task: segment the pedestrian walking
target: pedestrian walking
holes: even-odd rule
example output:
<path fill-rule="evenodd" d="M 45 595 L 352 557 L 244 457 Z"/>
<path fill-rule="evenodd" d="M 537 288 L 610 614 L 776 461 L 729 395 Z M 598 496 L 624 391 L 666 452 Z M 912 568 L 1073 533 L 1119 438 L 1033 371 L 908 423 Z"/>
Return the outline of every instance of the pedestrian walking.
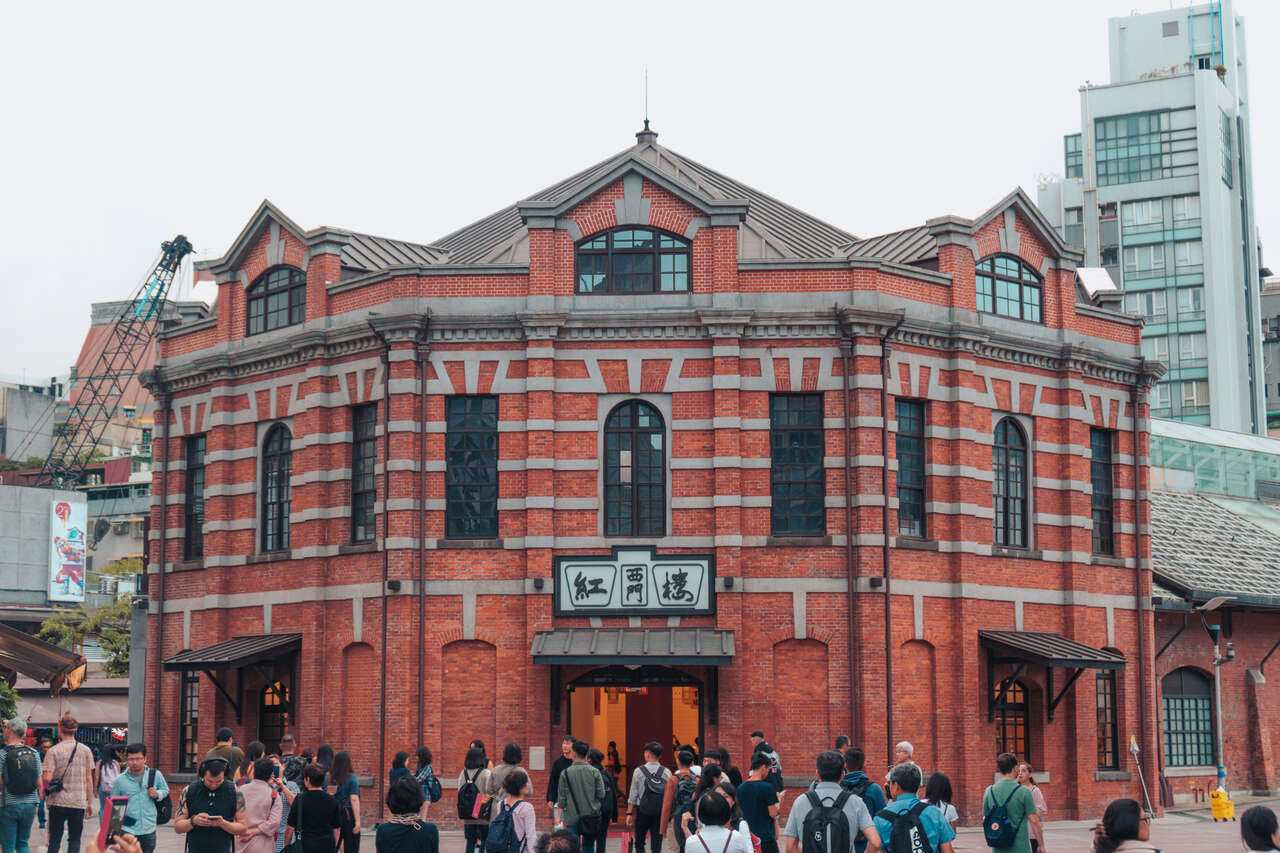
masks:
<path fill-rule="evenodd" d="M 843 753 L 851 744 L 850 738 L 845 735 L 839 735 L 835 739 L 834 746 L 835 751 Z"/>
<path fill-rule="evenodd" d="M 515 743 L 507 743 L 503 749 L 501 762 L 490 770 L 486 786 L 483 792 L 487 796 L 500 799 L 505 797 L 504 783 L 507 776 L 518 769 L 528 773 L 521 765 L 523 755 L 521 747 Z"/>
<path fill-rule="evenodd" d="M 378 853 L 439 853 L 439 834 L 436 825 L 421 818 L 425 797 L 421 787 L 410 774 L 399 777 L 390 785 L 385 801 L 391 818 L 379 824 L 375 834 L 375 848 Z"/>
<path fill-rule="evenodd" d="M 317 749 L 314 760 L 324 771 L 327 776 L 333 766 L 335 755 L 333 747 L 328 744 L 322 744 Z M 326 780 L 325 787 L 329 788 L 330 782 Z"/>
<path fill-rule="evenodd" d="M 40 754 L 24 743 L 27 729 L 26 722 L 18 717 L 3 723 L 3 746 L 0 750 L 0 850 L 5 853 L 29 853 L 29 837 L 40 796 L 39 792 L 42 763 Z"/>
<path fill-rule="evenodd" d="M 634 769 L 627 799 L 626 826 L 634 830 L 635 853 L 644 853 L 644 838 L 649 837 L 650 853 L 660 853 L 663 841 L 661 817 L 667 782 L 671 772 L 659 762 L 664 749 L 661 743 L 652 740 L 643 749 L 644 764 Z"/>
<path fill-rule="evenodd" d="M 984 830 L 989 846 L 998 851 L 1010 851 L 1014 853 L 1031 853 L 1030 836 L 1030 827 L 1034 826 L 1039 832 L 1039 819 L 1031 791 L 1017 782 L 1018 759 L 1014 754 L 1005 752 L 997 756 L 997 770 L 1002 778 L 987 788 L 983 795 L 982 806 Z"/>
<path fill-rule="evenodd" d="M 495 809 L 496 814 L 491 822 L 485 848 L 487 853 L 527 853 L 536 841 L 536 814 L 532 803 L 527 799 L 532 790 L 527 772 L 520 767 L 503 776 L 503 798 Z"/>
<path fill-rule="evenodd" d="M 101 747 L 99 755 L 99 760 L 95 768 L 95 777 L 99 808 L 99 813 L 105 810 L 105 800 L 111 793 L 113 785 L 121 770 L 121 762 L 118 747 L 112 744 L 108 744 Z"/>
<path fill-rule="evenodd" d="M 425 746 L 420 746 L 416 752 L 416 765 L 415 778 L 423 791 L 424 799 L 421 813 L 422 819 L 426 818 L 431 803 L 440 801 L 443 793 L 441 784 L 435 775 L 432 767 L 433 755 L 431 750 Z"/>
<path fill-rule="evenodd" d="M 469 743 L 469 748 L 476 748 L 480 750 L 485 759 L 485 763 L 486 769 L 492 771 L 494 767 L 493 761 L 487 756 L 487 752 L 484 743 L 481 739 L 474 739 Z"/>
<path fill-rule="evenodd" d="M 784 786 L 779 755 L 776 751 L 766 740 L 762 730 L 755 730 L 750 736 L 753 754 L 759 752 L 763 753 L 769 756 L 771 760 L 771 769 L 767 779 L 774 787 L 777 792 L 781 793 Z"/>
<path fill-rule="evenodd" d="M 617 822 L 617 800 L 616 779 L 604 764 L 604 753 L 598 749 L 592 748 L 588 751 L 588 763 L 592 765 L 600 775 L 604 790 L 604 796 L 600 811 L 602 827 L 596 838 L 596 850 L 601 853 L 605 850 L 610 824 Z"/>
<path fill-rule="evenodd" d="M 737 788 L 743 784 L 743 778 L 741 772 L 738 767 L 734 766 L 731 761 L 729 750 L 721 745 L 712 750 L 718 758 L 717 762 L 724 772 L 727 779 Z"/>
<path fill-rule="evenodd" d="M 244 798 L 230 777 L 230 765 L 226 759 L 216 755 L 204 759 L 197 769 L 198 778 L 185 789 L 175 811 L 174 828 L 176 832 L 185 836 L 185 853 L 228 853 L 235 837 L 247 828 Z"/>
<path fill-rule="evenodd" d="M 340 847 L 344 853 L 359 853 L 361 825 L 361 810 L 359 796 L 358 779 L 354 772 L 350 755 L 345 749 L 335 754 L 329 774 L 329 783 L 335 787 L 334 795 L 340 809 L 341 827 Z"/>
<path fill-rule="evenodd" d="M 169 796 L 169 789 L 163 774 L 147 765 L 147 749 L 145 744 L 139 742 L 128 745 L 125 749 L 126 767 L 116 778 L 109 792 L 109 796 L 125 796 L 129 798 L 122 827 L 135 837 L 144 853 L 153 853 L 156 845 L 157 815 L 160 801 Z"/>
<path fill-rule="evenodd" d="M 717 791 L 708 791 L 698 800 L 697 817 L 700 828 L 696 834 L 691 835 L 685 840 L 683 850 L 687 853 L 755 853 L 749 834 L 744 834 L 733 824 L 732 817 L 733 808 L 727 798 Z"/>
<path fill-rule="evenodd" d="M 862 799 L 839 785 L 845 771 L 844 757 L 833 750 L 825 750 L 818 755 L 816 761 L 818 784 L 796 799 L 792 806 L 783 832 L 787 853 L 846 853 L 857 853 L 856 842 L 860 830 L 865 836 L 868 849 L 874 853 L 880 846 L 880 837 Z"/>
<path fill-rule="evenodd" d="M 208 751 L 205 758 L 221 757 L 229 764 L 227 774 L 230 781 L 237 782 L 242 774 L 245 760 L 245 752 L 234 744 L 234 735 L 231 729 L 223 726 L 215 734 L 215 746 Z"/>
<path fill-rule="evenodd" d="M 926 783 L 926 788 L 924 801 L 933 805 L 940 811 L 945 822 L 954 830 L 958 822 L 958 812 L 952 801 L 953 796 L 952 787 L 948 776 L 940 772 L 936 772 L 931 775 Z"/>
<path fill-rule="evenodd" d="M 616 778 L 622 776 L 623 768 L 616 741 L 611 740 L 608 744 L 606 762 L 607 765 Z"/>
<path fill-rule="evenodd" d="M 683 837 L 677 835 L 678 825 L 677 816 L 691 806 L 697 786 L 697 777 L 691 772 L 696 759 L 692 750 L 682 749 L 677 752 L 676 759 L 677 771 L 667 779 L 661 815 L 661 824 L 664 841 L 664 849 L 671 853 L 675 853 L 681 849 Z"/>
<path fill-rule="evenodd" d="M 885 792 L 881 786 L 872 782 L 864 772 L 865 762 L 865 751 L 858 747 L 851 747 L 844 752 L 845 774 L 841 781 L 841 787 L 852 792 L 861 798 L 868 811 L 874 818 L 887 804 Z M 856 841 L 857 852 L 861 853 L 867 846 L 866 836 L 860 836 Z"/>
<path fill-rule="evenodd" d="M 937 808 L 918 799 L 917 792 L 921 786 L 921 770 L 913 761 L 896 766 L 890 773 L 890 793 L 894 798 L 874 815 L 874 822 L 884 850 L 908 853 L 919 850 L 952 853 L 955 833 Z"/>
<path fill-rule="evenodd" d="M 484 811 L 484 801 L 490 773 L 483 750 L 477 747 L 469 747 L 464 760 L 464 768 L 458 778 L 458 815 L 464 825 L 465 853 L 478 853 L 482 850 L 487 834 L 488 815 Z"/>
<path fill-rule="evenodd" d="M 295 834 L 301 843 L 301 853 L 335 853 L 341 832 L 341 817 L 337 800 L 324 789 L 326 771 L 316 763 L 310 763 L 303 770 L 303 791 L 296 799 L 288 817 L 285 842 L 286 848 L 290 848 Z"/>
<path fill-rule="evenodd" d="M 45 830 L 46 824 L 46 807 L 44 785 L 37 783 L 40 792 L 37 810 L 37 816 L 40 828 Z M 40 758 L 42 765 L 45 760 L 48 750 L 52 748 L 53 742 L 49 737 L 43 737 L 39 743 L 39 750 Z"/>
<path fill-rule="evenodd" d="M 1101 823 L 1095 827 L 1095 834 L 1092 846 L 1093 853 L 1159 853 L 1158 849 L 1145 843 L 1150 839 L 1150 819 L 1137 801 L 1127 798 L 1113 800 L 1105 810 Z"/>
<path fill-rule="evenodd" d="M 600 813 L 604 798 L 603 783 L 599 772 L 587 762 L 589 747 L 585 742 L 578 740 L 571 745 L 573 763 L 560 774 L 558 795 L 556 804 L 563 814 L 564 827 L 580 837 L 583 853 L 594 853 L 596 840 L 600 833 Z"/>
<path fill-rule="evenodd" d="M 760 841 L 760 853 L 779 853 L 776 832 L 776 820 L 781 808 L 777 792 L 766 779 L 772 764 L 768 756 L 762 753 L 756 753 L 751 756 L 749 779 L 737 788 L 737 797 L 744 818 L 750 830 Z"/>
<path fill-rule="evenodd" d="M 301 778 L 301 767 L 298 768 L 298 780 L 290 779 L 286 777 L 282 756 L 273 755 L 269 757 L 273 763 L 275 772 L 269 782 L 277 791 L 282 801 L 281 819 L 277 831 L 274 853 L 282 853 L 284 847 L 288 816 L 297 797 L 301 792 L 300 784 Z"/>
<path fill-rule="evenodd" d="M 1264 806 L 1252 806 L 1241 814 L 1240 823 L 1243 846 L 1249 851 L 1263 851 L 1263 853 L 1273 853 L 1280 850 L 1280 823 L 1274 810 Z"/>
<path fill-rule="evenodd" d="M 388 786 L 388 791 L 399 778 L 411 776 L 412 775 L 407 767 L 407 763 L 409 756 L 409 752 L 401 750 L 397 752 L 393 758 L 392 764 L 389 771 Z"/>
<path fill-rule="evenodd" d="M 546 797 L 548 808 L 551 814 L 553 826 L 559 825 L 562 821 L 556 803 L 559 790 L 559 778 L 562 772 L 573 763 L 572 754 L 572 745 L 576 739 L 570 734 L 566 733 L 561 742 L 561 755 L 557 757 L 551 766 Z"/>
<path fill-rule="evenodd" d="M 1032 853 L 1036 853 L 1045 849 L 1042 831 L 1042 824 L 1048 812 L 1046 801 L 1041 790 L 1034 782 L 1032 765 L 1027 762 L 1023 762 L 1018 765 L 1017 779 L 1020 785 L 1027 787 L 1031 791 L 1039 821 L 1030 827 L 1030 841 Z"/>
<path fill-rule="evenodd" d="M 275 771 L 275 765 L 270 759 L 263 757 L 249 765 L 239 792 L 244 807 L 246 828 L 236 836 L 235 853 L 274 853 L 276 837 L 280 825 L 283 808 L 283 802 L 277 788 L 271 784 Z"/>
<path fill-rule="evenodd" d="M 75 739 L 79 724 L 69 713 L 61 718 L 58 725 L 59 743 L 50 749 L 43 767 L 42 780 L 45 785 L 49 816 L 48 852 L 56 853 L 60 850 L 65 828 L 68 842 L 68 853 L 78 853 L 82 849 L 81 838 L 85 817 L 94 817 L 96 801 L 93 784 L 94 763 L 92 750 Z"/>
<path fill-rule="evenodd" d="M 676 810 L 673 816 L 677 829 L 676 837 L 682 848 L 687 838 L 698 830 L 697 819 L 697 802 L 709 792 L 717 790 L 724 777 L 723 771 L 718 764 L 712 762 L 704 764 L 702 774 L 698 777 L 691 801 L 686 808 Z"/>

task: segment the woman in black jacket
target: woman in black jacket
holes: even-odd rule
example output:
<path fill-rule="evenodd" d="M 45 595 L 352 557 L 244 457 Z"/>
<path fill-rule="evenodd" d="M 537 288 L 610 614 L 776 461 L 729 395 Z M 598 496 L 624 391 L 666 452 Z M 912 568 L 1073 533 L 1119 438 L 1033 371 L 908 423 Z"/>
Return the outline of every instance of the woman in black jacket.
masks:
<path fill-rule="evenodd" d="M 604 852 L 610 824 L 617 821 L 617 793 L 615 776 L 603 765 L 604 753 L 598 749 L 592 748 L 588 753 L 588 761 L 601 775 L 605 793 L 601 809 L 602 827 L 600 836 L 596 839 L 595 850 Z"/>

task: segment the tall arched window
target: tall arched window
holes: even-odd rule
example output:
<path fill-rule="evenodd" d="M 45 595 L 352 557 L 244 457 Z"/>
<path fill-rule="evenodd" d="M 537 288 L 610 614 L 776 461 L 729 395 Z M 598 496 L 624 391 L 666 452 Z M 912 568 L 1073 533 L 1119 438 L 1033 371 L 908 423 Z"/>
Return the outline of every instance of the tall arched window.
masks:
<path fill-rule="evenodd" d="M 1014 680 L 996 685 L 994 698 L 994 717 L 996 728 L 996 754 L 1007 752 L 1017 755 L 1020 760 L 1030 762 L 1029 715 L 1028 692 L 1022 682 Z M 1007 682 L 1002 701 L 1001 690 Z"/>
<path fill-rule="evenodd" d="M 604 434 L 605 465 L 604 470 L 604 532 L 610 536 L 662 536 L 665 532 L 665 477 L 664 424 L 661 416 L 653 406 L 638 400 L 627 400 L 613 409 L 606 420 Z"/>
<path fill-rule="evenodd" d="M 302 270 L 287 266 L 277 266 L 261 274 L 247 291 L 247 334 L 252 335 L 304 322 L 305 317 L 305 294 L 306 276 Z"/>
<path fill-rule="evenodd" d="M 618 293 L 685 292 L 690 289 L 690 242 L 682 237 L 655 229 L 623 227 L 589 237 L 578 244 L 576 254 L 577 279 L 576 291 L 581 294 Z"/>
<path fill-rule="evenodd" d="M 261 550 L 265 552 L 290 548 L 290 533 L 289 524 L 291 500 L 290 484 L 291 470 L 291 432 L 284 424 L 275 424 L 268 432 L 263 446 L 262 461 L 261 524 Z"/>
<path fill-rule="evenodd" d="M 280 739 L 288 729 L 290 724 L 288 687 L 279 680 L 267 685 L 261 690 L 259 706 L 259 740 L 266 746 L 268 754 L 278 752 Z"/>
<path fill-rule="evenodd" d="M 1209 678 L 1192 668 L 1184 667 L 1170 672 L 1161 681 L 1165 758 L 1167 766 L 1210 766 L 1215 764 L 1214 729 L 1211 682 Z"/>
<path fill-rule="evenodd" d="M 975 284 L 978 311 L 1039 323 L 1043 322 L 1042 299 L 1042 280 L 1039 274 L 1018 257 L 1010 255 L 992 255 L 977 263 L 975 273 Z"/>
<path fill-rule="evenodd" d="M 1013 418 L 1005 418 L 998 423 L 995 431 L 993 453 L 993 475 L 994 541 L 996 545 L 1021 548 L 1028 544 L 1027 527 L 1027 442 L 1022 429 Z"/>

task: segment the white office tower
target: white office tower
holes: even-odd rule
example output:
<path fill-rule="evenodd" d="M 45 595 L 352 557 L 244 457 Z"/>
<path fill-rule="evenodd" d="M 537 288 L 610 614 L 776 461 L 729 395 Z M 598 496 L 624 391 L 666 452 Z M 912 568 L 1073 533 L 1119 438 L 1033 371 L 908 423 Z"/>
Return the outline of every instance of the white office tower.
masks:
<path fill-rule="evenodd" d="M 1124 292 L 1125 309 L 1144 316 L 1144 347 L 1147 358 L 1164 362 L 1170 368 L 1152 395 L 1153 414 L 1244 432 L 1266 432 L 1260 321 L 1258 241 L 1254 221 L 1245 21 L 1235 15 L 1231 0 L 1201 5 L 1108 20 L 1111 82 L 1081 87 L 1081 132 L 1064 137 L 1065 178 L 1039 187 L 1039 205 L 1068 241 L 1085 248 L 1087 266 L 1104 266 Z"/>

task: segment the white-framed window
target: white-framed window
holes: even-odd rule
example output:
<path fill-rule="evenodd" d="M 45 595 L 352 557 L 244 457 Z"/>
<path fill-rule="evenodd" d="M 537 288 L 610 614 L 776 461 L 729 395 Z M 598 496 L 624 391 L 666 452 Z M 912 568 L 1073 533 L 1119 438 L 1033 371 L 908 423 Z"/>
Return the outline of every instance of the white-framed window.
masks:
<path fill-rule="evenodd" d="M 1154 361 L 1158 361 L 1168 363 L 1169 359 L 1169 340 L 1167 336 L 1161 335 L 1159 336 L 1144 337 L 1142 340 L 1142 347 L 1144 358 Z"/>
<path fill-rule="evenodd" d="M 1210 394 L 1208 381 L 1203 379 L 1195 380 L 1182 380 L 1182 404 L 1184 408 L 1193 407 L 1209 407 Z"/>
<path fill-rule="evenodd" d="M 1162 222 L 1163 212 L 1161 199 L 1149 199 L 1124 203 L 1122 207 L 1122 223 L 1125 227 L 1158 224 Z"/>
<path fill-rule="evenodd" d="M 1175 242 L 1175 267 L 1199 266 L 1203 264 L 1203 257 L 1202 242 L 1198 240 L 1188 240 Z"/>
<path fill-rule="evenodd" d="M 1200 220 L 1200 200 L 1199 195 L 1192 195 L 1178 196 L 1173 198 L 1173 221 Z"/>
<path fill-rule="evenodd" d="M 1153 408 L 1166 409 L 1171 406 L 1171 390 L 1170 383 L 1166 382 L 1156 383 L 1153 389 L 1151 404 Z"/>
<path fill-rule="evenodd" d="M 1204 311 L 1203 287 L 1178 288 L 1177 295 L 1177 309 L 1179 314 L 1199 313 Z"/>
<path fill-rule="evenodd" d="M 1124 295 L 1124 309 L 1126 313 L 1140 315 L 1147 318 L 1162 317 L 1167 315 L 1167 296 L 1164 290 L 1129 292 Z"/>
<path fill-rule="evenodd" d="M 1164 253 L 1163 244 L 1156 243 L 1148 245 L 1129 247 L 1124 248 L 1124 271 L 1133 273 L 1160 270 L 1164 270 Z"/>
<path fill-rule="evenodd" d="M 1179 344 L 1180 358 L 1183 360 L 1207 358 L 1207 335 L 1203 332 L 1196 333 L 1186 333 L 1179 335 Z"/>

